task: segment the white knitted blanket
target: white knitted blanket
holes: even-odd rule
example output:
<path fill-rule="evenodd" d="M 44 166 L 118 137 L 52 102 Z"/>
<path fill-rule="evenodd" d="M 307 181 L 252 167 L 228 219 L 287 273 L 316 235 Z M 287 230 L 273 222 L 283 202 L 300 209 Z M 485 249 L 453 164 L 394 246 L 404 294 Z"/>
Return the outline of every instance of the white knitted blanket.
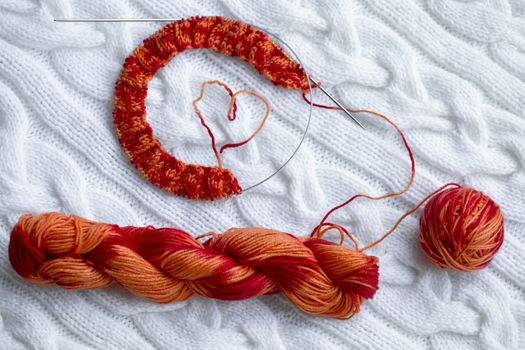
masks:
<path fill-rule="evenodd" d="M 437 0 L 267 1 L 73 0 L 0 0 L 0 349 L 14 349 L 514 349 L 525 349 L 525 2 L 521 0 Z M 379 194 L 401 189 L 409 177 L 409 161 L 396 133 L 375 117 L 360 115 L 366 130 L 361 130 L 340 112 L 314 109 L 308 138 L 292 162 L 270 181 L 228 201 L 198 202 L 174 197 L 152 186 L 135 171 L 116 140 L 111 117 L 113 88 L 125 56 L 161 25 L 150 23 L 53 23 L 53 17 L 181 18 L 196 15 L 222 15 L 251 23 L 275 33 L 295 49 L 307 70 L 348 106 L 373 109 L 390 115 L 404 130 L 416 156 L 417 174 L 413 189 L 403 197 L 377 203 L 361 200 L 338 212 L 332 219 L 348 227 L 364 245 L 379 237 L 403 213 L 436 187 L 452 180 L 476 188 L 493 197 L 505 214 L 505 243 L 488 269 L 474 273 L 449 273 L 428 263 L 417 243 L 419 213 L 407 219 L 391 237 L 368 253 L 380 257 L 380 288 L 375 298 L 365 303 L 360 313 L 347 322 L 308 316 L 295 309 L 279 294 L 238 302 L 223 302 L 195 297 L 186 302 L 161 306 L 138 298 L 117 286 L 103 290 L 71 292 L 55 286 L 41 287 L 26 284 L 10 267 L 7 251 L 10 230 L 22 212 L 61 211 L 108 223 L 178 227 L 194 235 L 235 227 L 256 226 L 270 227 L 303 236 L 308 234 L 329 208 L 356 193 Z M 188 162 L 214 164 L 208 136 L 196 118 L 191 104 L 203 80 L 220 79 L 236 90 L 245 88 L 261 92 L 272 104 L 272 114 L 262 133 L 241 149 L 225 151 L 224 161 L 247 187 L 275 170 L 294 149 L 306 124 L 308 108 L 298 93 L 275 87 L 236 59 L 196 50 L 176 57 L 151 83 L 148 98 L 148 118 L 158 138 L 176 156 Z M 239 101 L 239 120 L 231 124 L 226 120 L 227 94 L 211 87 L 201 106 L 221 145 L 248 136 L 262 116 L 262 105 L 255 99 L 243 96 Z M 316 101 L 329 102 L 316 92 Z"/>

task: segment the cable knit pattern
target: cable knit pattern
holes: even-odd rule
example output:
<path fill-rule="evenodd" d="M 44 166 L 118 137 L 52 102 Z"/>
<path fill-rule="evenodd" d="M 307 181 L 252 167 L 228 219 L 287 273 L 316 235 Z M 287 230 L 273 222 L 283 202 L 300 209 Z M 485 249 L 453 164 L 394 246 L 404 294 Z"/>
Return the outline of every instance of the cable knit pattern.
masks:
<path fill-rule="evenodd" d="M 319 2 L 309 1 L 146 1 L 0 0 L 0 227 L 0 349 L 183 349 L 193 347 L 208 349 L 525 349 L 525 167 L 525 5 L 519 0 L 363 0 Z M 314 110 L 310 133 L 297 156 L 276 178 L 235 198 L 214 203 L 190 201 L 170 195 L 146 182 L 128 162 L 117 141 L 112 124 L 111 110 L 114 85 L 124 60 L 138 44 L 162 25 L 150 23 L 77 24 L 53 23 L 52 17 L 186 17 L 194 15 L 221 15 L 257 25 L 278 35 L 297 51 L 307 70 L 347 105 L 385 112 L 404 129 L 416 157 L 417 173 L 414 187 L 407 195 L 380 203 L 360 202 L 335 214 L 332 220 L 349 227 L 364 245 L 376 239 L 399 215 L 436 187 L 452 180 L 485 192 L 499 204 L 505 216 L 505 242 L 487 270 L 467 274 L 442 271 L 427 261 L 417 244 L 417 215 L 406 220 L 394 235 L 370 252 L 380 258 L 380 290 L 355 318 L 343 322 L 304 315 L 277 294 L 234 303 L 197 298 L 161 306 L 132 296 L 118 288 L 93 291 L 70 292 L 54 287 L 36 287 L 23 282 L 9 266 L 7 250 L 10 230 L 22 213 L 59 211 L 119 225 L 178 227 L 194 235 L 209 231 L 222 232 L 231 227 L 261 226 L 307 235 L 328 208 L 358 192 L 378 194 L 403 188 L 410 166 L 394 133 L 372 117 L 361 117 L 367 128 L 364 132 L 337 111 Z M 292 152 L 305 128 L 308 109 L 298 93 L 272 86 L 244 63 L 208 52 L 190 52 L 179 55 L 151 80 L 147 99 L 148 121 L 166 150 L 186 162 L 214 165 L 206 132 L 200 126 L 190 105 L 203 81 L 217 78 L 235 89 L 255 90 L 269 99 L 273 110 L 263 131 L 247 146 L 225 155 L 224 161 L 245 188 L 273 172 Z M 229 127 L 221 125 L 229 99 L 223 92 L 211 91 L 202 102 L 203 111 L 220 144 L 242 139 L 258 124 L 262 106 L 248 97 L 239 101 L 238 120 Z M 314 100 L 330 103 L 316 92 Z"/>

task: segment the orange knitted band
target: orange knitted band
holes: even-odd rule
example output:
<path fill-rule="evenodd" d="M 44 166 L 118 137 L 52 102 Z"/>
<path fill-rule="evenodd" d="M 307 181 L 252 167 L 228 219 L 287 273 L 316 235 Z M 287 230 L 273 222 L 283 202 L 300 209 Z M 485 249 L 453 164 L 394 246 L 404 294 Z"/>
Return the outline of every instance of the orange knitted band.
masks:
<path fill-rule="evenodd" d="M 308 90 L 308 81 L 305 73 L 298 63 L 288 57 L 284 51 L 264 33 L 244 23 L 220 17 L 194 17 L 173 22 L 167 25 L 147 39 L 126 59 L 120 76 L 116 84 L 113 115 L 118 138 L 129 159 L 150 182 L 171 193 L 194 199 L 212 200 L 228 197 L 241 192 L 241 188 L 231 171 L 222 167 L 219 160 L 219 166 L 204 166 L 184 163 L 168 153 L 154 136 L 151 128 L 146 119 L 146 107 L 145 103 L 149 80 L 177 54 L 190 49 L 209 49 L 222 54 L 238 58 L 248 63 L 275 85 L 291 89 Z"/>

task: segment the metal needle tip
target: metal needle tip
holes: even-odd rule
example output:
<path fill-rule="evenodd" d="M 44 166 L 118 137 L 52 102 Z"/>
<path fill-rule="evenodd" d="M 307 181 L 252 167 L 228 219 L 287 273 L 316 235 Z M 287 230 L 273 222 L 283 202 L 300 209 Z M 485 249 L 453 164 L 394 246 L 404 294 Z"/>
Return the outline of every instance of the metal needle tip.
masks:
<path fill-rule="evenodd" d="M 357 124 L 363 129 L 365 129 L 364 127 L 358 119 L 353 115 L 337 100 L 322 87 L 319 83 L 315 81 L 312 77 L 308 76 L 309 80 L 314 84 L 329 98 L 346 114 Z"/>
<path fill-rule="evenodd" d="M 150 18 L 152 19 L 144 18 L 55 18 L 53 22 L 172 22 L 178 20 L 174 18 Z"/>
<path fill-rule="evenodd" d="M 174 21 L 177 19 L 167 18 L 154 18 L 150 19 L 134 18 L 55 18 L 54 21 L 57 22 L 169 22 Z M 363 129 L 365 129 L 364 127 L 354 115 L 353 115 L 337 100 L 321 86 L 312 78 L 308 76 L 309 80 L 314 84 L 344 112 L 348 116 L 357 124 Z"/>

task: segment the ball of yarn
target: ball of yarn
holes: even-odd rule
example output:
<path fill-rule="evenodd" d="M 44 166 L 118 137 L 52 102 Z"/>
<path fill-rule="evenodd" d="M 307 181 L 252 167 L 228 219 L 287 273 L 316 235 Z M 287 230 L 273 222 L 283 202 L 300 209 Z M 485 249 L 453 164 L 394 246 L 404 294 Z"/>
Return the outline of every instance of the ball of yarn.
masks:
<path fill-rule="evenodd" d="M 493 200 L 484 194 L 471 188 L 456 187 L 445 190 L 432 197 L 426 205 L 420 220 L 419 242 L 426 256 L 435 264 L 440 267 L 456 271 L 470 271 L 482 269 L 488 265 L 502 244 L 504 237 L 504 224 L 501 210 Z"/>
<path fill-rule="evenodd" d="M 10 261 L 16 272 L 29 282 L 37 284 L 56 284 L 66 289 L 90 289 L 106 287 L 115 281 L 133 293 L 159 303 L 166 303 L 185 300 L 194 295 L 225 300 L 239 300 L 280 291 L 291 303 L 306 313 L 335 318 L 348 318 L 358 312 L 363 301 L 373 297 L 378 287 L 378 258 L 319 238 L 299 238 L 287 233 L 261 228 L 232 228 L 222 234 L 212 234 L 204 244 L 183 231 L 173 228 L 125 227 L 95 222 L 73 216 L 65 216 L 59 213 L 22 216 L 12 230 L 9 248 Z"/>

